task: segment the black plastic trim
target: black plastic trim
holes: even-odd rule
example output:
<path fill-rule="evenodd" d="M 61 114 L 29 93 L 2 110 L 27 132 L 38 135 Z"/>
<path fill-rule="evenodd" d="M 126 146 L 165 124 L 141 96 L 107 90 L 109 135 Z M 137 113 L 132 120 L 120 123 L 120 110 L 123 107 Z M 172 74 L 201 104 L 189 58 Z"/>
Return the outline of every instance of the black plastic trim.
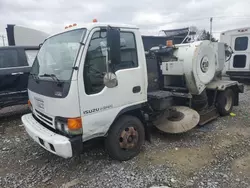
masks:
<path fill-rule="evenodd" d="M 35 110 L 38 114 L 46 118 L 51 121 L 54 120 L 50 117 L 49 117 L 46 115 L 37 110 Z"/>
<path fill-rule="evenodd" d="M 53 132 L 54 133 L 65 136 L 65 135 L 59 132 L 58 130 L 54 129 L 51 127 L 47 125 L 38 118 L 32 113 L 33 118 L 40 124 L 47 129 Z"/>
<path fill-rule="evenodd" d="M 69 140 L 71 144 L 72 152 L 73 156 L 75 156 L 81 154 L 83 151 L 83 146 L 82 135 L 78 135 L 80 136 L 76 136 L 74 137 L 69 139 Z"/>
<path fill-rule="evenodd" d="M 38 117 L 48 124 L 52 125 L 52 123 L 47 120 L 43 117 L 41 116 L 43 115 L 38 114 Z"/>
<path fill-rule="evenodd" d="M 141 87 L 140 86 L 136 86 L 134 87 L 133 88 L 133 93 L 139 93 L 141 91 Z"/>
<path fill-rule="evenodd" d="M 41 80 L 41 79 L 38 81 L 34 80 L 30 75 L 28 83 L 28 89 L 38 94 L 43 95 L 48 97 L 57 98 L 64 98 L 68 95 L 70 87 L 71 81 L 66 81 L 61 84 L 63 85 L 58 85 L 58 83 L 54 81 L 46 80 Z M 60 95 L 56 95 L 56 93 L 60 93 Z"/>
<path fill-rule="evenodd" d="M 53 144 L 49 143 L 50 149 L 55 152 L 55 148 L 54 148 Z"/>
<path fill-rule="evenodd" d="M 42 144 L 44 147 L 44 143 L 43 139 L 42 139 L 38 137 L 40 144 Z"/>

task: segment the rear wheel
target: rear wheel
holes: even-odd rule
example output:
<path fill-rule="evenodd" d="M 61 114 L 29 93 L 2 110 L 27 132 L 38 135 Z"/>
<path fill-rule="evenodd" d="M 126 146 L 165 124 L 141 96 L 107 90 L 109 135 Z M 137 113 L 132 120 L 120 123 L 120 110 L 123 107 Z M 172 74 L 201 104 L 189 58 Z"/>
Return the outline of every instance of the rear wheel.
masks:
<path fill-rule="evenodd" d="M 232 89 L 227 89 L 224 91 L 219 93 L 218 97 L 217 98 L 217 108 L 221 116 L 225 116 L 231 113 L 232 110 L 234 105 L 234 93 Z"/>
<path fill-rule="evenodd" d="M 105 147 L 107 151 L 111 158 L 116 159 L 114 160 L 125 161 L 131 159 L 137 155 L 140 151 L 141 147 L 144 143 L 145 139 L 145 132 L 144 127 L 140 120 L 137 118 L 133 116 L 123 115 L 125 116 L 122 116 L 113 124 L 108 133 L 108 135 L 105 141 Z"/>

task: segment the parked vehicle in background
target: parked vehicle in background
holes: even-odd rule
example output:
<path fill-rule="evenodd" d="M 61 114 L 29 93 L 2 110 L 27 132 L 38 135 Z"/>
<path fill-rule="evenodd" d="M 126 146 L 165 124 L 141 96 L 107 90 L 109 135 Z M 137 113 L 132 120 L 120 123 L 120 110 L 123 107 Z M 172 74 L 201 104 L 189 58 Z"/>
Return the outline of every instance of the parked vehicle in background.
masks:
<path fill-rule="evenodd" d="M 232 55 L 231 59 L 225 63 L 225 65 L 223 73 L 227 75 L 232 79 L 250 79 L 250 48 L 249 41 L 250 31 L 250 27 L 246 28 L 242 28 L 231 30 L 226 31 L 221 33 L 220 38 L 220 42 L 223 42 L 228 44 L 232 49 L 234 53 Z"/>
<path fill-rule="evenodd" d="M 43 42 L 49 35 L 49 34 L 42 31 L 26 27 L 11 24 L 7 24 L 6 30 L 8 42 L 9 47 L 10 46 L 39 46 L 39 44 L 43 43 Z"/>
<path fill-rule="evenodd" d="M 0 47 L 0 81 L 1 79 L 0 86 L 0 109 L 4 107 L 21 104 L 26 104 L 28 99 L 27 88 L 29 73 L 33 62 L 35 58 L 39 48 L 38 46 L 11 46 L 6 47 Z"/>
<path fill-rule="evenodd" d="M 21 104 L 26 104 L 28 99 L 27 89 L 29 73 L 30 73 L 31 67 L 39 49 L 39 45 L 50 35 L 45 32 L 26 27 L 11 24 L 7 24 L 6 31 L 8 42 L 8 46 L 0 47 L 0 80 L 1 78 L 0 87 L 0 109 L 4 107 Z"/>

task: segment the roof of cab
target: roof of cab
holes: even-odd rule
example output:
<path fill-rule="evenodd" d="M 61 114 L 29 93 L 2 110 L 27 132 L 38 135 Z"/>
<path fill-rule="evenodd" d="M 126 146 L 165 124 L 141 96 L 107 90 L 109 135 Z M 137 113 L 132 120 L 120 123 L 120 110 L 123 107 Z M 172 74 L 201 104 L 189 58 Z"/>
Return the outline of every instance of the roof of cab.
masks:
<path fill-rule="evenodd" d="M 77 26 L 75 26 L 65 29 L 62 31 L 49 36 L 48 38 L 49 38 L 55 35 L 63 33 L 69 31 L 77 29 L 85 28 L 89 30 L 96 27 L 107 27 L 107 26 L 123 28 L 138 29 L 140 29 L 137 26 L 128 24 L 115 23 L 97 22 L 91 22 L 93 23 L 77 24 Z"/>

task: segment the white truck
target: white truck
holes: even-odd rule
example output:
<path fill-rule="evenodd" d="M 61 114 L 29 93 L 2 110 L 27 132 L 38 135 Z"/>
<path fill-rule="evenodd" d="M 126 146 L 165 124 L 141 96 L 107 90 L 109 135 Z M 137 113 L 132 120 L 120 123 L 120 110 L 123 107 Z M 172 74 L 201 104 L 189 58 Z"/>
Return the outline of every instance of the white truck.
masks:
<path fill-rule="evenodd" d="M 153 48 L 145 55 L 141 35 L 138 28 L 132 25 L 99 23 L 91 23 L 80 27 L 70 27 L 63 32 L 47 38 L 42 45 L 34 62 L 29 79 L 28 90 L 31 113 L 22 116 L 22 121 L 28 134 L 41 146 L 52 153 L 65 158 L 69 158 L 82 152 L 83 142 L 98 137 L 104 137 L 106 150 L 111 157 L 117 160 L 129 160 L 138 154 L 145 139 L 149 138 L 151 125 L 156 126 L 159 130 L 170 133 L 178 133 L 187 131 L 198 125 L 202 125 L 220 115 L 229 115 L 234 105 L 238 105 L 239 93 L 243 91 L 243 86 L 236 81 L 221 81 L 221 73 L 225 59 L 225 45 L 221 43 L 213 43 L 209 41 L 200 41 L 187 44 L 171 45 L 171 41 L 166 42 L 169 45 Z"/>
<path fill-rule="evenodd" d="M 221 33 L 220 38 L 220 42 L 226 43 L 227 44 L 232 47 L 233 53 L 231 58 L 227 61 L 226 61 L 223 73 L 224 74 L 228 75 L 232 80 L 237 79 L 250 79 L 250 47 L 249 43 L 250 31 L 250 27 L 244 27 L 246 28 L 241 28 L 225 31 Z"/>

